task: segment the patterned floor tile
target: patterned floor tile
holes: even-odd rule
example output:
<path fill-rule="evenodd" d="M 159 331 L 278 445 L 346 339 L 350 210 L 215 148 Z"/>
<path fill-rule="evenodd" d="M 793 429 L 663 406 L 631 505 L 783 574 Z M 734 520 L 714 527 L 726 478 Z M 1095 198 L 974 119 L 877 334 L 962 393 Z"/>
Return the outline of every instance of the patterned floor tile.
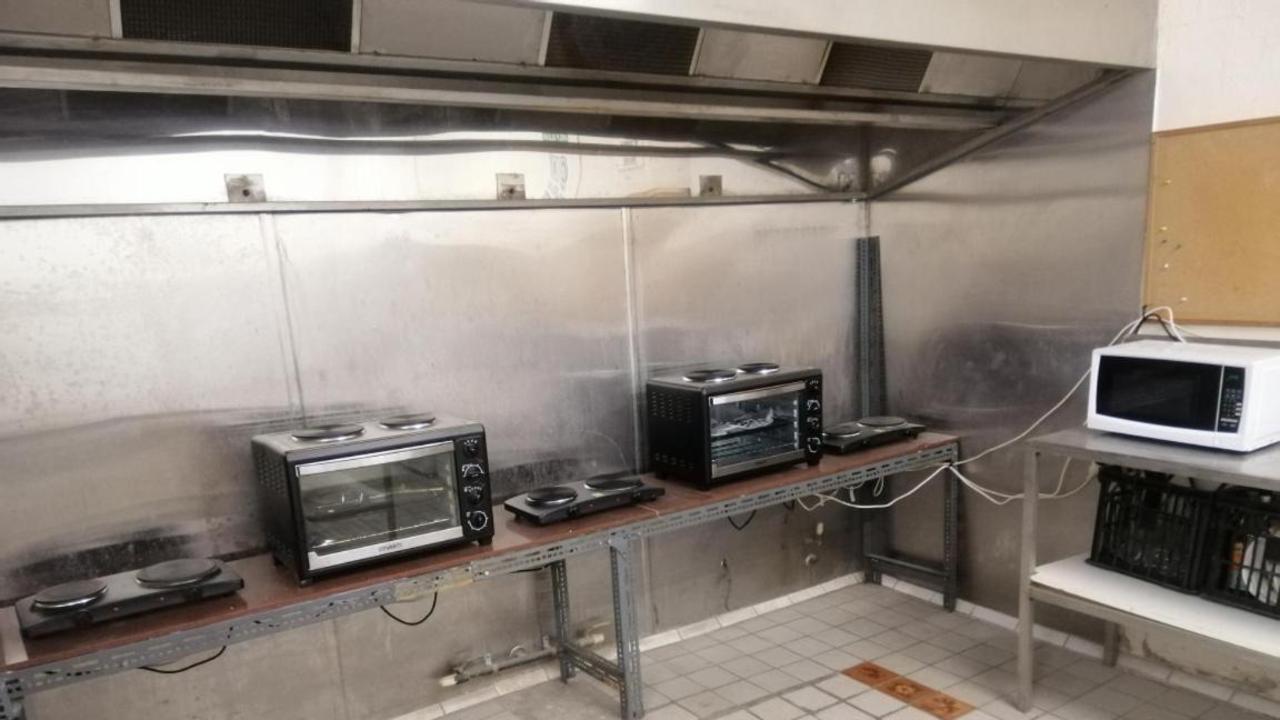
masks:
<path fill-rule="evenodd" d="M 935 693 L 914 703 L 914 707 L 924 711 L 941 720 L 953 720 L 962 716 L 973 710 L 973 706 L 944 693 Z"/>
<path fill-rule="evenodd" d="M 916 704 L 937 693 L 933 690 L 905 677 L 898 677 L 889 680 L 877 686 L 877 689 L 891 695 L 907 704 Z"/>
<path fill-rule="evenodd" d="M 865 662 L 844 671 L 846 676 L 870 686 L 877 686 L 899 676 L 898 674 L 871 662 Z"/>

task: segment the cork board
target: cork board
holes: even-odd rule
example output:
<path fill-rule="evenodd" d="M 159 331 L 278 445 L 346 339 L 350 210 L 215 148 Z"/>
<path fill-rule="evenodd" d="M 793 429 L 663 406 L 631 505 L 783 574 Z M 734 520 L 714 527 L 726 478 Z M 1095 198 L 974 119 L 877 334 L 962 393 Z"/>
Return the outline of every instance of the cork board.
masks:
<path fill-rule="evenodd" d="M 1148 305 L 1167 305 L 1174 308 L 1179 321 L 1280 325 L 1280 117 L 1265 120 L 1160 133 L 1154 137 L 1147 237 L 1145 299 Z"/>

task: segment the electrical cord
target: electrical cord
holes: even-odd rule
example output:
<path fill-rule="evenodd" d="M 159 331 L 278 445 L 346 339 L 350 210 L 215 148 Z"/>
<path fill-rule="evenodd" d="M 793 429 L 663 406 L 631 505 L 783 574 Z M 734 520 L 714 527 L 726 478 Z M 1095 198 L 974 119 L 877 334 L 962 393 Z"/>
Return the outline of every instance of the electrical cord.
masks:
<path fill-rule="evenodd" d="M 433 595 L 431 606 L 427 613 L 421 618 L 415 621 L 411 621 L 400 618 L 394 614 L 384 606 L 378 606 L 383 613 L 396 622 L 408 626 L 419 626 L 428 620 L 434 613 L 437 606 L 439 594 L 437 590 Z"/>
<path fill-rule="evenodd" d="M 729 523 L 733 526 L 735 530 L 740 531 L 744 530 L 752 521 L 756 515 L 757 510 L 752 510 L 745 520 L 741 525 L 737 524 L 731 516 L 726 517 Z"/>
<path fill-rule="evenodd" d="M 225 653 L 227 646 L 222 646 L 215 654 L 207 658 L 192 663 L 181 668 L 169 669 L 147 666 L 141 666 L 139 669 L 158 674 L 177 674 L 182 673 L 211 662 L 219 658 Z"/>
<path fill-rule="evenodd" d="M 1090 368 L 1078 379 L 1061 399 L 1020 433 L 969 458 L 938 466 L 926 477 L 907 492 L 884 503 L 869 505 L 853 502 L 853 492 L 866 482 L 847 487 L 850 503 L 823 493 L 814 494 L 820 500 L 812 506 L 798 500 L 801 507 L 811 512 L 830 502 L 857 509 L 882 509 L 890 507 L 914 494 L 944 470 L 948 470 L 966 487 L 988 501 L 1000 506 L 1026 498 L 1025 493 L 1010 494 L 984 487 L 964 475 L 958 467 L 978 460 L 1020 442 L 1064 406 L 1075 394 L 1092 373 Z M 1182 330 L 1177 326 L 1172 308 L 1167 305 L 1145 310 L 1140 317 L 1125 324 L 1106 346 L 1111 346 L 1135 334 L 1148 319 L 1156 318 L 1170 338 L 1179 342 L 1186 342 Z M 1051 500 L 1068 498 L 1082 491 L 1096 476 L 1096 465 L 1092 466 L 1082 483 L 1064 493 L 1063 489 L 1071 462 L 1069 457 L 1063 463 L 1055 489 L 1050 493 L 1039 493 L 1037 499 Z M 872 495 L 878 498 L 885 488 L 885 478 L 878 478 Z M 1160 315 L 1161 311 L 1167 312 L 1167 320 Z"/>
<path fill-rule="evenodd" d="M 950 465 L 941 465 L 936 467 L 934 471 L 906 492 L 884 503 L 874 504 L 860 504 L 843 500 L 835 496 L 824 493 L 817 493 L 813 495 L 820 499 L 815 505 L 811 506 L 807 504 L 801 499 L 796 500 L 805 511 L 811 512 L 830 502 L 843 506 L 856 509 L 882 509 L 889 508 L 916 493 Z M 863 484 L 863 483 L 849 487 L 850 492 Z"/>
<path fill-rule="evenodd" d="M 1153 318 L 1158 321 L 1165 334 L 1171 339 L 1181 342 L 1185 342 L 1185 338 L 1181 336 L 1180 332 L 1167 323 L 1164 318 L 1157 313 L 1153 312 L 1147 312 L 1141 319 L 1138 325 L 1131 330 L 1128 337 L 1132 337 L 1139 334 L 1147 321 Z"/>
<path fill-rule="evenodd" d="M 1090 376 L 1091 368 L 1083 374 L 1061 399 L 1023 431 L 1012 438 L 989 448 L 973 456 L 958 461 L 954 464 L 958 466 L 974 462 L 1023 440 L 1060 409 L 1070 400 Z M 1124 339 L 1150 315 L 1158 315 L 1161 310 L 1167 311 L 1169 326 L 1176 329 L 1172 309 L 1166 305 L 1145 311 L 1138 319 L 1126 324 L 1106 345 L 1111 346 Z M 1179 342 L 1185 342 L 1180 333 L 1176 333 Z"/>

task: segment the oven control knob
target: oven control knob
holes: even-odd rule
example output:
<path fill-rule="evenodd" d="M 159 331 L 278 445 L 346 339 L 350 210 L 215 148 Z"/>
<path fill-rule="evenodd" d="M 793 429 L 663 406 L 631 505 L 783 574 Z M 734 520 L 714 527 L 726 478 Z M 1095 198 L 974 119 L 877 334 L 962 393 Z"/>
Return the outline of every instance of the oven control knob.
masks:
<path fill-rule="evenodd" d="M 477 504 L 483 499 L 484 493 L 484 488 L 480 485 L 466 485 L 463 489 L 463 493 L 469 503 L 473 505 Z"/>
<path fill-rule="evenodd" d="M 462 442 L 464 453 L 470 457 L 476 457 L 479 453 L 481 445 L 479 438 L 468 438 Z"/>
<path fill-rule="evenodd" d="M 476 531 L 482 531 L 489 525 L 489 516 L 483 511 L 475 511 L 468 514 L 466 522 L 471 530 Z"/>
<path fill-rule="evenodd" d="M 815 398 L 811 398 L 806 400 L 806 409 L 810 411 L 815 412 L 821 409 L 821 401 Z"/>
<path fill-rule="evenodd" d="M 806 423 L 808 427 L 812 430 L 816 430 L 820 429 L 821 421 L 819 417 L 811 416 L 806 419 Z"/>
<path fill-rule="evenodd" d="M 485 474 L 484 468 L 479 463 L 468 463 L 463 465 L 461 472 L 463 479 L 475 479 L 483 477 Z"/>
<path fill-rule="evenodd" d="M 809 453 L 818 453 L 822 447 L 822 439 L 818 437 L 809 437 L 807 440 L 807 449 Z"/>

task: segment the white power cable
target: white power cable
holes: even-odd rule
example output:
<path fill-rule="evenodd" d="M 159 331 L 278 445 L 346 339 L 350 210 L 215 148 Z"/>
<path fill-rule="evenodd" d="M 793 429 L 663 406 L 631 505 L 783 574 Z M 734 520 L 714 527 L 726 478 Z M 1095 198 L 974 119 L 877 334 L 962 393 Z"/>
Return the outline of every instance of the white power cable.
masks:
<path fill-rule="evenodd" d="M 965 486 L 986 500 L 1000 506 L 1025 498 L 1025 493 L 1010 494 L 984 487 L 973 481 L 959 471 L 957 467 L 980 459 L 1023 440 L 1068 402 L 1090 376 L 1091 368 L 1083 374 L 1063 397 L 1022 432 L 969 458 L 938 466 L 926 477 L 905 493 L 882 504 L 866 505 L 845 501 L 822 492 L 814 495 L 820 499 L 812 507 L 805 503 L 802 498 L 797 498 L 797 503 L 804 509 L 811 512 L 830 502 L 856 509 L 882 509 L 890 507 L 914 494 L 944 470 L 948 470 Z M 1140 327 L 1152 314 L 1167 313 L 1167 325 L 1177 342 L 1186 342 L 1182 330 L 1176 325 L 1173 309 L 1167 305 L 1145 310 L 1140 317 L 1128 323 L 1108 342 L 1107 346 L 1112 346 Z M 1063 499 L 1076 495 L 1088 486 L 1096 474 L 1096 465 L 1092 465 L 1083 482 L 1067 492 L 1062 492 L 1071 462 L 1069 457 L 1063 463 L 1055 489 L 1050 493 L 1038 493 L 1038 499 L 1048 500 Z M 877 479 L 874 495 L 878 497 L 884 489 L 884 477 Z M 863 485 L 866 481 L 847 487 L 851 501 L 854 490 Z"/>
<path fill-rule="evenodd" d="M 830 502 L 847 507 L 858 509 L 884 509 L 890 507 L 912 495 L 921 489 L 942 471 L 950 467 L 948 464 L 935 467 L 934 471 L 905 493 L 896 497 L 885 503 L 870 505 L 859 504 L 842 500 L 835 496 L 822 493 L 814 493 L 820 500 L 812 507 L 805 503 L 802 498 L 797 498 L 798 504 L 807 511 L 811 512 Z M 861 484 L 854 486 L 850 486 L 850 490 L 857 489 Z"/>
<path fill-rule="evenodd" d="M 974 462 L 988 455 L 1010 446 L 1024 439 L 1033 432 L 1050 417 L 1063 407 L 1074 395 L 1089 377 L 1091 373 L 1091 368 L 1084 373 L 1061 399 L 1023 431 L 1012 438 L 989 448 L 973 456 L 956 462 L 956 466 Z M 1168 324 L 1174 331 L 1180 342 L 1186 342 L 1174 323 L 1173 310 L 1167 306 L 1161 306 L 1144 312 L 1139 318 L 1127 324 L 1108 342 L 1107 346 L 1113 346 L 1122 339 L 1131 331 L 1142 324 L 1148 316 L 1154 313 L 1158 314 L 1161 310 L 1168 311 Z"/>

